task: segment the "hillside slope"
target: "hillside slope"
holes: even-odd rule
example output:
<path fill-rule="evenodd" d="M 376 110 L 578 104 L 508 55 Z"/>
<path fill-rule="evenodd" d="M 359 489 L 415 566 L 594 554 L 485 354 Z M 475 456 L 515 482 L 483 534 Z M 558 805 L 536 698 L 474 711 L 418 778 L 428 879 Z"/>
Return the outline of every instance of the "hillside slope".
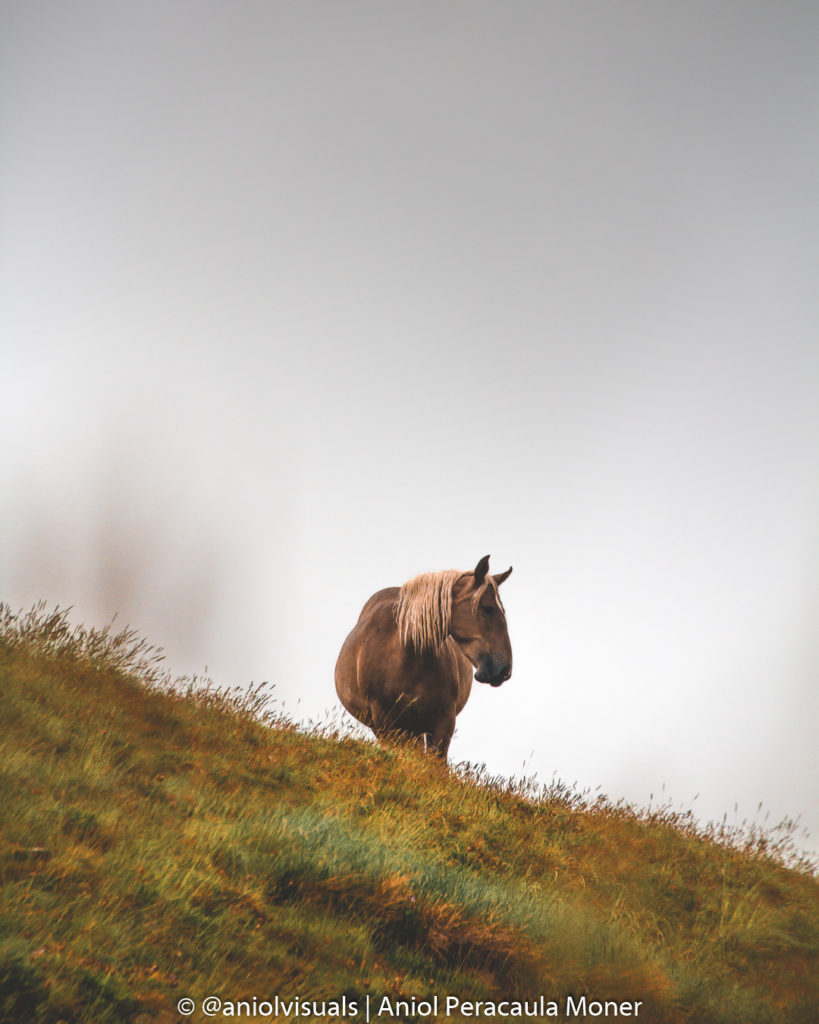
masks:
<path fill-rule="evenodd" d="M 438 995 L 438 1019 L 514 1019 L 530 1009 L 556 1020 L 628 1016 L 646 1022 L 813 1022 L 818 1001 L 819 902 L 816 880 L 805 865 L 785 866 L 787 850 L 761 835 L 744 847 L 700 833 L 689 819 L 585 801 L 558 785 L 540 794 L 466 770 L 451 771 L 417 751 L 306 733 L 281 720 L 259 721 L 264 698 L 175 687 L 160 678 L 149 651 L 131 636 L 70 629 L 64 614 L 15 616 L 0 608 L 0 1021 L 25 1022 L 163 1022 L 243 1016 L 261 1020 L 350 1019 L 427 1020 L 427 1001 Z M 216 1017 L 204 1015 L 202 1003 L 210 995 L 224 1001 Z M 182 1018 L 176 1006 L 189 997 L 194 1013 Z"/>

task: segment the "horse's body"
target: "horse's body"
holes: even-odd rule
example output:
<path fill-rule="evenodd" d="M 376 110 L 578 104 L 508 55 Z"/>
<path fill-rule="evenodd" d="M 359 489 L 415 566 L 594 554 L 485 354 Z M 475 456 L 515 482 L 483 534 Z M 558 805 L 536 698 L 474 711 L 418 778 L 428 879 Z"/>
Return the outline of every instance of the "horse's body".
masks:
<path fill-rule="evenodd" d="M 344 707 L 379 737 L 397 733 L 424 738 L 425 745 L 446 758 L 458 713 L 463 709 L 471 690 L 473 666 L 476 680 L 498 686 L 511 676 L 512 654 L 498 587 L 512 570 L 495 577 L 488 575 L 488 556 L 484 557 L 473 572 L 426 573 L 399 587 L 379 591 L 367 601 L 356 625 L 343 644 L 335 669 L 336 690 Z"/>

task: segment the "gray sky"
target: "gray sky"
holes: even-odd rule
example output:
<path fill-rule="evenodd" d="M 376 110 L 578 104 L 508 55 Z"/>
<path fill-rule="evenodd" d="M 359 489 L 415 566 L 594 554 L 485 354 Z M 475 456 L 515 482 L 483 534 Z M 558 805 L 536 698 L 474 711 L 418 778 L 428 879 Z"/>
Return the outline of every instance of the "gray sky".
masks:
<path fill-rule="evenodd" d="M 504 593 L 516 663 L 512 680 L 498 691 L 476 685 L 453 742 L 452 758 L 486 762 L 492 772 L 557 775 L 644 803 L 660 790 L 704 817 L 754 817 L 759 800 L 774 818 L 800 815 L 818 846 L 816 765 L 819 585 L 817 142 L 819 8 L 814 3 L 207 3 L 3 2 L 0 6 L 0 383 L 2 407 L 0 598 L 18 607 L 38 599 L 74 605 L 79 621 L 128 621 L 164 649 L 174 672 L 208 671 L 225 684 L 271 679 L 290 712 L 307 720 L 334 706 L 335 654 L 370 593 L 428 569 L 470 568 L 488 551 L 496 571 L 516 566 Z"/>

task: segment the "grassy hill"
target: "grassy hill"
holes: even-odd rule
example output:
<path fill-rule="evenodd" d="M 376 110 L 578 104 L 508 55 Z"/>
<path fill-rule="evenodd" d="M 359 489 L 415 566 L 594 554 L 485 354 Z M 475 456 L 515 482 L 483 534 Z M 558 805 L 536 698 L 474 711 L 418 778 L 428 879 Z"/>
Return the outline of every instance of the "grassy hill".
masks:
<path fill-rule="evenodd" d="M 547 790 L 486 778 L 479 770 L 448 769 L 414 749 L 386 748 L 349 738 L 306 733 L 264 711 L 264 692 L 218 694 L 163 681 L 151 650 L 131 635 L 71 629 L 62 613 L 15 616 L 0 608 L 0 1020 L 19 1022 L 163 1022 L 230 1018 L 291 1020 L 363 1019 L 368 998 L 373 1020 L 386 997 L 406 1003 L 379 1019 L 424 1020 L 429 1011 L 420 1001 L 439 995 L 439 1020 L 475 1020 L 468 1005 L 445 1015 L 445 997 L 492 1002 L 543 999 L 544 1019 L 611 1019 L 613 1013 L 646 1022 L 814 1022 L 818 1000 L 819 903 L 816 878 L 785 841 L 699 830 L 690 817 L 589 801 L 557 783 Z M 201 1003 L 209 995 L 224 1000 L 223 1013 L 205 1017 Z M 499 1019 L 518 1019 L 515 1006 L 489 1003 Z M 195 1001 L 194 1014 L 180 1018 L 176 1004 L 184 997 Z"/>

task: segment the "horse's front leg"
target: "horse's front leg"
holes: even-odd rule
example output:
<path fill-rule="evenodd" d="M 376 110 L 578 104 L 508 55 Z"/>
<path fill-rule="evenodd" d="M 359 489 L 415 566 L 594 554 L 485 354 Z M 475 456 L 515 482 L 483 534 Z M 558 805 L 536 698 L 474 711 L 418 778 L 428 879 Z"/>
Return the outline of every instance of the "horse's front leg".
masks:
<path fill-rule="evenodd" d="M 454 732 L 456 715 L 454 707 L 451 712 L 442 717 L 432 733 L 425 734 L 425 746 L 428 751 L 437 755 L 446 763 L 449 746 Z"/>

